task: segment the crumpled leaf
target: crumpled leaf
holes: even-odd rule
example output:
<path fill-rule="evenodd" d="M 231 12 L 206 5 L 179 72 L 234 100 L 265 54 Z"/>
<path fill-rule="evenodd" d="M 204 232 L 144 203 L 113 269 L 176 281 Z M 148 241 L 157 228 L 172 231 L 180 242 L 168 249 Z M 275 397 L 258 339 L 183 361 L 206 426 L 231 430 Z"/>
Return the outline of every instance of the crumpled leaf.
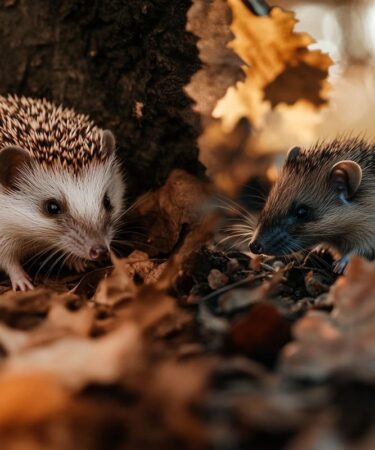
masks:
<path fill-rule="evenodd" d="M 199 38 L 197 45 L 203 68 L 194 75 L 185 89 L 195 103 L 195 109 L 201 116 L 204 121 L 209 120 L 216 103 L 225 93 L 228 87 L 244 77 L 241 67 L 243 61 L 227 45 L 234 38 L 229 28 L 232 17 L 230 8 L 225 0 L 195 0 L 188 13 L 188 20 L 187 29 Z"/>
<path fill-rule="evenodd" d="M 232 325 L 230 333 L 230 341 L 236 348 L 240 349 L 255 358 L 260 358 L 268 363 L 272 363 L 280 350 L 290 338 L 290 324 L 281 315 L 275 307 L 269 304 L 264 303 L 254 305 L 247 314 L 242 316 Z"/>
<path fill-rule="evenodd" d="M 217 105 L 213 113 L 213 117 L 222 118 L 225 129 L 229 131 L 234 127 L 241 117 L 248 117 L 251 123 L 257 127 L 261 126 L 266 114 L 273 107 L 280 103 L 293 104 L 302 99 L 316 106 L 320 106 L 327 102 L 327 81 L 328 69 L 332 63 L 331 58 L 317 50 L 313 51 L 307 49 L 308 45 L 315 41 L 305 33 L 295 33 L 294 28 L 296 21 L 294 13 L 284 11 L 278 7 L 271 8 L 268 16 L 258 16 L 252 13 L 241 0 L 228 0 L 233 12 L 233 21 L 231 25 L 235 38 L 229 45 L 249 66 L 245 68 L 246 78 L 244 82 L 240 82 L 234 87 L 229 88 L 227 94 Z"/>
<path fill-rule="evenodd" d="M 219 1 L 211 2 L 210 7 L 204 2 L 196 2 L 191 9 L 191 22 L 195 25 L 192 29 L 201 39 L 198 43 L 203 49 L 200 54 L 204 67 L 187 87 L 187 92 L 196 101 L 201 100 L 197 110 L 204 119 L 204 128 L 199 139 L 200 160 L 207 168 L 207 172 L 220 190 L 233 195 L 254 176 L 266 174 L 271 162 L 261 156 L 285 151 L 293 145 L 309 146 L 313 141 L 322 119 L 317 110 L 327 102 L 328 84 L 327 80 L 328 70 L 332 62 L 328 56 L 318 51 L 308 50 L 308 45 L 314 42 L 308 34 L 294 32 L 296 21 L 294 13 L 285 11 L 278 7 L 270 7 L 268 15 L 259 16 L 251 11 L 250 2 L 239 0 L 227 0 L 234 17 L 230 26 L 233 36 L 227 29 L 225 41 L 227 47 L 224 54 L 232 50 L 241 58 L 237 61 L 231 57 L 231 67 L 237 64 L 244 71 L 246 79 L 230 84 L 224 96 L 222 91 L 221 72 L 216 62 L 219 52 L 223 53 L 219 43 L 212 42 L 209 25 L 211 20 L 217 25 L 215 11 L 219 9 Z M 255 5 L 255 10 L 265 14 L 268 9 L 265 5 Z M 201 81 L 209 73 L 209 81 Z M 212 108 L 215 92 L 217 101 Z M 209 113 L 212 120 L 207 119 Z M 202 16 L 206 19 L 203 24 Z"/>
<path fill-rule="evenodd" d="M 70 311 L 63 305 L 61 301 L 66 299 L 66 295 L 61 296 L 56 296 L 54 305 L 53 303 L 47 317 L 41 324 L 30 331 L 26 331 L 16 330 L 0 323 L 0 342 L 3 348 L 10 354 L 17 353 L 25 349 L 46 344 L 66 336 L 77 336 L 88 337 L 93 324 L 95 311 L 87 305 L 74 312 Z"/>
<path fill-rule="evenodd" d="M 0 295 L 0 320 L 11 326 L 15 325 L 18 328 L 25 329 L 29 329 L 40 323 L 46 316 L 56 296 L 56 292 L 52 290 L 44 288 L 41 288 L 25 292 L 20 295 L 20 293 L 9 290 Z"/>
<path fill-rule="evenodd" d="M 170 267 L 163 265 L 157 281 L 137 286 L 129 276 L 129 262 L 127 258 L 119 259 L 112 255 L 112 259 L 114 263 L 114 270 L 111 275 L 102 280 L 94 297 L 95 303 L 102 305 L 113 306 L 116 310 L 116 318 L 114 322 L 136 324 L 140 333 L 147 331 L 152 328 L 155 335 L 160 336 L 168 333 L 169 331 L 178 329 L 182 327 L 191 320 L 189 316 L 176 306 L 176 302 L 167 292 L 170 287 L 170 283 L 173 279 L 173 273 L 178 270 L 178 263 L 174 262 L 170 263 Z"/>
<path fill-rule="evenodd" d="M 43 372 L 56 378 L 61 385 L 73 390 L 77 390 L 90 383 L 111 383 L 118 379 L 125 369 L 129 372 L 134 369 L 137 359 L 135 355 L 140 352 L 141 341 L 138 328 L 130 323 L 125 326 L 101 338 L 89 339 L 78 336 L 68 336 L 50 343 L 30 348 L 22 348 L 10 358 L 5 360 L 1 366 L 3 375 L 24 375 Z"/>
<path fill-rule="evenodd" d="M 69 398 L 65 389 L 55 377 L 49 374 L 41 372 L 41 373 L 22 374 L 9 376 L 5 375 L 0 376 L 0 429 L 3 430 L 8 427 L 12 427 L 30 425 L 34 425 L 46 418 L 63 410 L 69 402 Z"/>
<path fill-rule="evenodd" d="M 293 330 L 295 341 L 286 346 L 283 352 L 282 368 L 286 374 L 322 380 L 334 374 L 344 373 L 365 381 L 374 382 L 375 342 L 375 264 L 355 256 L 350 263 L 347 268 L 345 277 L 341 277 L 331 289 L 328 300 L 334 304 L 333 313 L 311 312 L 295 323 Z"/>
<path fill-rule="evenodd" d="M 137 212 L 141 229 L 147 230 L 147 240 L 143 245 L 143 250 L 151 256 L 162 254 L 170 254 L 179 242 L 185 233 L 192 229 L 196 229 L 202 221 L 202 206 L 207 200 L 211 191 L 211 188 L 208 182 L 204 182 L 182 170 L 176 169 L 171 173 L 166 182 L 159 190 L 145 194 L 138 202 Z M 136 235 L 135 240 L 139 241 L 140 237 Z"/>
<path fill-rule="evenodd" d="M 319 450 L 323 449 L 358 450 L 372 450 L 375 446 L 375 431 L 374 426 L 360 436 L 356 436 L 356 440 L 344 440 L 340 432 L 342 427 L 337 426 L 337 412 L 333 408 L 319 415 L 305 428 L 289 444 L 286 450 Z M 351 410 L 348 414 L 354 413 Z"/>
<path fill-rule="evenodd" d="M 161 413 L 170 430 L 191 442 L 191 448 L 195 448 L 207 439 L 207 431 L 202 423 L 197 416 L 191 414 L 191 410 L 195 405 L 199 404 L 207 386 L 210 373 L 214 362 L 208 359 L 186 362 L 166 362 L 157 367 L 155 372 L 151 378 L 151 386 L 148 393 L 151 404 L 155 406 L 162 404 Z M 175 383 L 171 383 L 171 380 L 179 380 Z"/>
<path fill-rule="evenodd" d="M 126 259 L 120 259 L 112 254 L 111 257 L 114 264 L 114 269 L 111 275 L 105 277 L 100 283 L 95 293 L 94 300 L 97 304 L 108 305 L 112 306 L 131 299 L 134 297 L 136 291 L 136 287 L 133 281 L 132 276 L 131 269 L 127 263 Z"/>
<path fill-rule="evenodd" d="M 219 303 L 220 310 L 227 313 L 232 313 L 236 311 L 264 301 L 268 300 L 277 289 L 285 274 L 291 266 L 287 265 L 273 274 L 272 275 L 270 280 L 263 280 L 260 285 L 251 289 L 246 289 L 242 288 L 236 289 L 232 289 L 220 296 Z M 258 279 L 262 279 L 263 275 L 259 275 L 248 279 L 249 283 L 253 282 Z"/>

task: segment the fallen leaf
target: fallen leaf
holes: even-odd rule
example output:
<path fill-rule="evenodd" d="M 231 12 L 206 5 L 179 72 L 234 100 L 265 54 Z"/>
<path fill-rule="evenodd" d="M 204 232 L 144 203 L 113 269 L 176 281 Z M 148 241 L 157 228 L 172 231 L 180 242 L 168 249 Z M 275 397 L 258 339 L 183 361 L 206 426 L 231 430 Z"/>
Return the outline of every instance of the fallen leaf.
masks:
<path fill-rule="evenodd" d="M 187 30 L 191 32 L 198 37 L 198 44 L 199 54 L 203 67 L 194 75 L 185 89 L 195 103 L 194 109 L 199 112 L 204 123 L 210 121 L 212 112 L 217 102 L 225 93 L 228 87 L 244 77 L 241 67 L 242 61 L 227 45 L 234 38 L 229 28 L 232 17 L 230 8 L 225 0 L 194 0 L 193 4 L 188 12 Z"/>
<path fill-rule="evenodd" d="M 355 378 L 372 382 L 374 375 L 375 318 L 375 285 L 374 281 L 375 273 L 375 264 L 364 260 L 358 257 L 353 257 L 347 268 L 345 277 L 340 277 L 329 292 L 327 301 L 335 306 L 331 313 L 318 312 L 312 311 L 296 322 L 293 328 L 294 341 L 287 345 L 283 351 L 283 355 L 281 368 L 287 374 L 300 377 L 321 380 L 336 374 L 345 374 Z"/>
<path fill-rule="evenodd" d="M 69 404 L 69 397 L 65 388 L 60 384 L 59 380 L 50 374 L 41 372 L 29 373 L 10 375 L 0 375 L 0 431 L 4 431 L 5 428 L 13 428 L 26 426 L 30 425 L 34 426 L 52 415 L 62 411 Z"/>
<path fill-rule="evenodd" d="M 230 333 L 230 340 L 233 346 L 247 353 L 247 354 L 268 364 L 272 364 L 283 346 L 290 340 L 290 323 L 284 319 L 274 306 L 263 303 L 254 305 L 247 314 L 243 316 L 233 323 Z"/>
<path fill-rule="evenodd" d="M 5 325 L 0 323 L 0 342 L 5 351 L 9 354 L 13 354 L 21 351 L 27 348 L 44 345 L 67 336 L 78 336 L 87 337 L 93 325 L 95 311 L 87 305 L 84 306 L 77 311 L 72 312 L 67 309 L 64 303 L 71 294 L 64 294 L 62 295 L 56 294 L 55 301 L 49 310 L 47 318 L 38 326 L 30 331 L 15 330 Z"/>
<path fill-rule="evenodd" d="M 132 278 L 134 274 L 126 260 L 117 258 L 113 253 L 111 257 L 114 264 L 114 269 L 112 273 L 107 275 L 99 284 L 94 296 L 94 302 L 98 304 L 114 306 L 115 305 L 122 302 L 126 302 L 134 297 L 136 287 Z"/>
<path fill-rule="evenodd" d="M 21 293 L 10 290 L 0 295 L 0 319 L 10 326 L 13 326 L 22 329 L 30 329 L 37 325 L 46 317 L 51 305 L 56 297 L 56 292 L 50 289 L 39 288 L 31 291 Z"/>
<path fill-rule="evenodd" d="M 212 115 L 223 120 L 225 129 L 230 130 L 234 127 L 241 117 L 248 117 L 251 123 L 258 127 L 262 125 L 265 116 L 271 108 L 280 103 L 294 104 L 302 99 L 316 106 L 320 106 L 327 102 L 327 81 L 328 69 L 332 63 L 330 57 L 318 51 L 307 50 L 308 45 L 315 41 L 305 33 L 295 33 L 294 28 L 296 23 L 295 14 L 291 12 L 287 12 L 278 7 L 271 8 L 267 16 L 257 16 L 240 0 L 228 0 L 233 12 L 233 21 L 230 27 L 236 38 L 228 44 L 249 66 L 245 68 L 246 78 L 244 82 L 238 82 L 236 86 L 229 89 L 226 96 L 219 101 Z"/>
<path fill-rule="evenodd" d="M 19 376 L 42 372 L 55 378 L 63 386 L 71 390 L 78 390 L 90 383 L 111 383 L 117 381 L 125 371 L 131 372 L 137 364 L 137 357 L 142 345 L 138 327 L 129 323 L 103 337 L 95 339 L 89 339 L 77 336 L 68 336 L 53 342 L 30 348 L 21 349 L 10 358 L 5 360 L 1 366 L 3 374 L 9 376 L 19 375 Z"/>
<path fill-rule="evenodd" d="M 176 169 L 171 174 L 164 185 L 158 191 L 145 194 L 143 198 L 138 202 L 137 214 L 139 218 L 140 227 L 148 231 L 147 236 L 147 241 L 144 242 L 143 249 L 148 255 L 153 256 L 163 254 L 170 254 L 179 242 L 184 237 L 183 233 L 195 228 L 202 222 L 202 207 L 209 197 L 212 188 L 208 182 L 202 181 L 182 170 Z"/>

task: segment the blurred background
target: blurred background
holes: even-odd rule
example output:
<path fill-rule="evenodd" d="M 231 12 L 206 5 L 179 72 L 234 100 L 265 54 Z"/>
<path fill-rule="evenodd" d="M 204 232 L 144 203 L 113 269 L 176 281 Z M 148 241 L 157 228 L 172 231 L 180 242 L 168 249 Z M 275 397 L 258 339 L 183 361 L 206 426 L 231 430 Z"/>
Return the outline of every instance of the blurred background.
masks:
<path fill-rule="evenodd" d="M 339 136 L 361 135 L 375 140 L 375 11 L 375 0 L 350 0 L 298 1 L 288 0 L 268 1 L 269 5 L 291 12 L 273 14 L 274 24 L 278 21 L 278 26 L 266 28 L 265 18 L 253 16 L 240 5 L 247 3 L 236 0 L 229 0 L 233 14 L 232 32 L 250 57 L 247 61 L 247 80 L 251 79 L 242 89 L 241 94 L 234 93 L 234 88 L 230 87 L 223 98 L 219 100 L 213 112 L 213 117 L 218 119 L 206 127 L 200 139 L 200 158 L 219 189 L 234 197 L 255 182 L 257 194 L 260 185 L 272 183 L 288 149 L 296 144 L 307 148 L 318 140 L 335 138 Z M 291 102 L 280 101 L 272 105 L 261 86 L 257 91 L 254 86 L 264 64 L 263 76 L 271 77 L 272 66 L 269 62 L 279 52 L 287 52 L 297 38 L 293 33 L 294 14 L 297 21 L 294 32 L 306 34 L 301 39 L 301 48 L 305 39 L 309 42 L 308 34 L 313 40 L 308 49 L 312 51 L 319 50 L 330 57 L 332 61 L 328 71 L 328 89 L 322 84 L 322 97 L 327 103 L 310 102 L 308 93 L 316 91 L 318 77 L 314 79 L 314 69 L 289 76 L 284 86 L 279 85 L 279 91 L 284 89 L 297 99 Z M 294 49 L 298 61 L 298 45 Z M 314 55 L 323 61 L 325 56 Z M 301 84 L 304 90 L 300 92 Z"/>
<path fill-rule="evenodd" d="M 298 21 L 296 31 L 303 31 L 309 33 L 317 42 L 310 47 L 327 52 L 335 63 L 330 69 L 330 75 L 331 91 L 329 95 L 330 105 L 319 113 L 316 125 L 316 134 L 320 137 L 335 136 L 339 133 L 362 133 L 371 138 L 375 137 L 374 121 L 375 117 L 375 0 L 346 0 L 336 1 L 332 0 L 316 1 L 281 1 L 269 2 L 272 5 L 295 11 Z"/>

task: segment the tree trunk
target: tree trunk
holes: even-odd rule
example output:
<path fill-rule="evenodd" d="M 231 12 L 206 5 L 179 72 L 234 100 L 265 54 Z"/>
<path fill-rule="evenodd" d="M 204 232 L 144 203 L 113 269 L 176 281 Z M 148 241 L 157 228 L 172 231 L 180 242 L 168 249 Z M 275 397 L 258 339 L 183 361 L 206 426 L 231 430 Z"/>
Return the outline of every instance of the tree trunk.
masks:
<path fill-rule="evenodd" d="M 121 155 L 133 195 L 161 184 L 173 167 L 181 167 L 193 173 L 198 173 L 202 170 L 198 162 L 196 138 L 199 133 L 198 121 L 191 108 L 191 103 L 182 88 L 200 66 L 194 37 L 185 30 L 187 10 L 190 6 L 190 0 L 100 0 L 4 0 L 0 7 L 0 92 L 37 97 L 44 97 L 90 115 L 101 127 L 110 128 L 116 135 Z"/>

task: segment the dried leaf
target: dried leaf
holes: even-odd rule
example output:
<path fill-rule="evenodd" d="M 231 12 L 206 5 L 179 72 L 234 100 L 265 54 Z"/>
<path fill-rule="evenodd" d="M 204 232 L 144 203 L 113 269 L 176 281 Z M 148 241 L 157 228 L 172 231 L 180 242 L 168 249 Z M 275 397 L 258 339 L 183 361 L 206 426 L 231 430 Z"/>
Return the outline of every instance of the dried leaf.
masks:
<path fill-rule="evenodd" d="M 101 268 L 93 270 L 83 276 L 72 290 L 71 292 L 77 295 L 81 295 L 87 297 L 91 297 L 96 290 L 101 280 L 107 276 L 112 271 L 112 267 L 104 267 L 106 268 Z"/>
<path fill-rule="evenodd" d="M 242 61 L 227 45 L 233 37 L 229 28 L 231 20 L 231 11 L 225 0 L 195 0 L 188 13 L 188 20 L 187 29 L 199 38 L 197 45 L 203 68 L 194 74 L 189 84 L 185 87 L 186 91 L 195 102 L 195 110 L 200 113 L 205 122 L 211 118 L 211 114 L 217 102 L 225 93 L 228 87 L 244 77 L 241 67 Z"/>
<path fill-rule="evenodd" d="M 233 345 L 255 358 L 260 358 L 268 363 L 273 362 L 275 358 L 280 350 L 290 338 L 290 325 L 280 314 L 274 306 L 267 304 L 257 304 L 252 307 L 248 313 L 237 320 L 233 325 L 230 335 L 230 339 Z"/>
<path fill-rule="evenodd" d="M 310 312 L 295 324 L 293 331 L 296 340 L 288 345 L 283 352 L 282 368 L 286 372 L 293 375 L 317 379 L 323 379 L 335 374 L 343 373 L 367 381 L 373 381 L 373 372 L 375 337 L 375 285 L 374 281 L 375 271 L 375 264 L 366 261 L 358 257 L 354 257 L 348 266 L 345 277 L 340 278 L 330 290 L 328 301 L 334 303 L 334 308 L 331 314 L 320 312 Z"/>
<path fill-rule="evenodd" d="M 68 296 L 64 295 L 56 295 L 55 302 L 52 306 L 49 312 L 46 320 L 29 332 L 23 331 L 15 330 L 0 323 L 0 342 L 3 348 L 10 354 L 17 353 L 31 347 L 43 345 L 62 338 L 66 336 L 80 336 L 84 337 L 88 336 L 92 327 L 95 313 L 93 309 L 86 305 L 77 311 L 73 312 L 68 310 L 63 304 Z"/>
<path fill-rule="evenodd" d="M 319 51 L 311 51 L 306 48 L 314 40 L 306 34 L 293 32 L 296 21 L 294 13 L 284 11 L 278 7 L 273 7 L 270 11 L 268 16 L 258 16 L 252 13 L 241 0 L 228 0 L 233 12 L 233 21 L 230 27 L 236 38 L 228 45 L 247 63 L 246 74 L 246 80 L 229 89 L 226 95 L 218 104 L 213 113 L 214 117 L 221 118 L 224 122 L 224 128 L 231 131 L 241 117 L 248 117 L 251 123 L 258 127 L 262 125 L 266 114 L 273 107 L 280 103 L 294 104 L 302 99 L 316 106 L 320 106 L 327 102 L 327 81 L 328 69 L 332 63 L 331 59 Z"/>
<path fill-rule="evenodd" d="M 114 269 L 111 275 L 109 275 L 101 281 L 96 291 L 94 298 L 95 303 L 103 305 L 108 305 L 112 306 L 125 301 L 125 302 L 133 298 L 136 290 L 135 284 L 132 279 L 134 272 L 132 273 L 131 268 L 125 259 L 119 259 L 113 253 L 111 257 L 114 264 Z"/>
<path fill-rule="evenodd" d="M 66 391 L 55 377 L 47 373 L 37 373 L 14 375 L 11 376 L 5 375 L 0 376 L 0 429 L 3 430 L 8 427 L 35 425 L 48 417 L 61 411 L 67 406 L 69 399 Z"/>
<path fill-rule="evenodd" d="M 21 349 L 10 358 L 5 360 L 2 366 L 3 375 L 24 375 L 41 372 L 51 375 L 62 385 L 72 390 L 77 390 L 90 383 L 113 383 L 126 371 L 131 372 L 137 363 L 136 355 L 140 352 L 141 342 L 138 328 L 130 323 L 102 338 L 90 339 L 77 336 L 69 336 L 50 343 L 30 348 Z"/>
<path fill-rule="evenodd" d="M 147 230 L 147 242 L 144 243 L 144 249 L 149 255 L 168 254 L 173 250 L 183 236 L 184 228 L 188 231 L 198 226 L 202 220 L 202 206 L 208 198 L 211 188 L 209 184 L 181 170 L 177 169 L 171 173 L 164 186 L 155 192 L 145 194 L 139 203 L 137 210 L 141 228 Z"/>
<path fill-rule="evenodd" d="M 34 290 L 22 293 L 16 292 L 10 290 L 0 295 L 0 319 L 9 325 L 24 329 L 29 329 L 35 326 L 41 322 L 47 314 L 50 307 L 57 295 L 55 291 L 49 289 L 39 288 Z"/>

